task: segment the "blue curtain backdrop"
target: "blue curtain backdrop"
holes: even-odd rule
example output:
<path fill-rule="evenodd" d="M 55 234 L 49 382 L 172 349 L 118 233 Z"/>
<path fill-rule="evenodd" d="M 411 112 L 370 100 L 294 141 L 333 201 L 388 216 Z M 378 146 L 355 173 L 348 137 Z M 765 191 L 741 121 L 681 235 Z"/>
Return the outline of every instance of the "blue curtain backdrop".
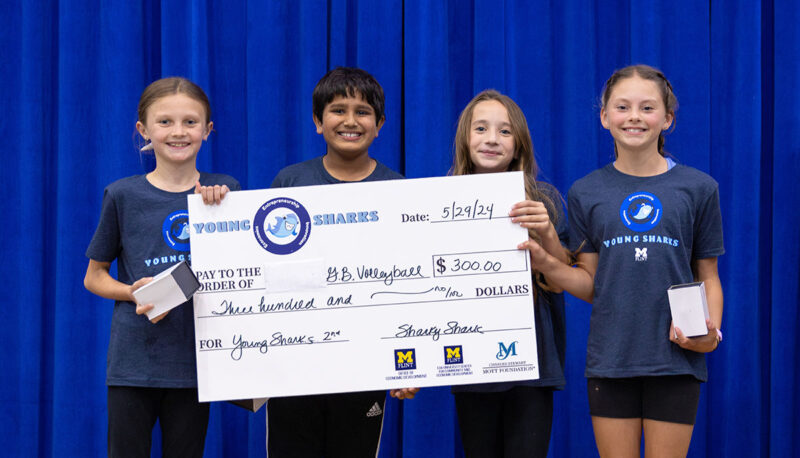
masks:
<path fill-rule="evenodd" d="M 565 192 L 573 181 L 613 159 L 613 143 L 598 121 L 597 100 L 602 84 L 615 68 L 644 62 L 662 68 L 673 84 L 681 105 L 675 131 L 667 138 L 667 147 L 680 161 L 709 173 L 719 182 L 727 252 L 719 261 L 725 294 L 724 343 L 709 357 L 710 381 L 704 385 L 690 456 L 800 456 L 799 332 L 800 122 L 800 5 L 794 0 L 733 1 L 659 0 L 563 0 L 558 2 L 521 0 L 380 1 L 350 0 L 256 1 L 3 0 L 0 16 L 0 180 L 3 184 L 0 275 L 2 298 L 0 377 L 0 449 L 5 456 L 103 456 L 106 450 L 105 359 L 112 305 L 84 291 L 85 250 L 97 222 L 103 187 L 117 178 L 147 171 L 154 161 L 137 153 L 134 144 L 135 111 L 140 91 L 161 76 L 184 75 L 199 83 L 210 94 L 216 131 L 199 155 L 199 168 L 234 175 L 249 189 L 268 187 L 280 167 L 325 153 L 325 144 L 312 125 L 311 93 L 317 80 L 330 68 L 341 65 L 362 67 L 377 77 L 386 92 L 386 123 L 370 154 L 409 177 L 440 176 L 448 171 L 457 115 L 475 93 L 490 86 L 511 95 L 527 114 L 543 178 Z M 451 395 L 446 388 L 423 390 L 414 401 L 388 403 L 381 457 L 462 457 Z M 551 457 L 580 457 L 596 455 L 585 395 L 583 371 L 590 305 L 570 297 L 568 308 L 568 388 L 556 395 Z M 253 414 L 229 405 L 213 404 L 206 449 L 206 457 L 265 456 L 264 411 Z"/>

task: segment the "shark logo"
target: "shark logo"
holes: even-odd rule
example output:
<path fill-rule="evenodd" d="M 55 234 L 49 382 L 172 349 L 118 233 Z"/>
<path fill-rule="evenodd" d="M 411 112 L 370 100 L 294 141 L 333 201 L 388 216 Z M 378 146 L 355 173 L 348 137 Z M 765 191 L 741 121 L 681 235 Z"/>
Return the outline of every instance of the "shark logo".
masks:
<path fill-rule="evenodd" d="M 627 228 L 636 232 L 643 232 L 648 231 L 657 226 L 661 219 L 663 211 L 661 201 L 654 195 L 647 192 L 634 192 L 624 199 L 620 207 L 620 218 Z"/>
<path fill-rule="evenodd" d="M 172 236 L 180 240 L 186 240 L 190 237 L 189 230 L 189 226 L 187 223 L 183 223 L 180 225 L 180 229 L 176 228 L 172 229 Z"/>
<path fill-rule="evenodd" d="M 274 226 L 268 226 L 267 231 L 276 237 L 281 238 L 287 237 L 291 235 L 296 237 L 297 233 L 297 228 L 299 220 L 295 214 L 291 213 L 285 216 L 278 216 L 275 220 L 276 222 Z"/>
<path fill-rule="evenodd" d="M 259 207 L 253 219 L 253 230 L 255 238 L 263 248 L 271 253 L 281 255 L 290 254 L 302 248 L 308 240 L 311 228 L 311 220 L 306 209 L 296 200 L 284 197 L 279 197 L 268 201 Z"/>
<path fill-rule="evenodd" d="M 166 217 L 162 225 L 162 234 L 164 239 L 168 246 L 178 251 L 187 252 L 190 250 L 189 238 L 190 238 L 188 215 L 187 210 L 179 210 L 172 213 Z"/>
<path fill-rule="evenodd" d="M 652 212 L 653 206 L 643 203 L 639 203 L 639 207 L 637 213 L 631 217 L 637 221 L 645 220 Z"/>

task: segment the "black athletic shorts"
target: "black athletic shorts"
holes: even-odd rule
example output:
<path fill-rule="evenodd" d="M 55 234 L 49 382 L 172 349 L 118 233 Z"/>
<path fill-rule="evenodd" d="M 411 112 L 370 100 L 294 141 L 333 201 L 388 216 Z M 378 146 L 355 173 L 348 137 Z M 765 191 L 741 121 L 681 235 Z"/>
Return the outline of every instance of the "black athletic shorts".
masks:
<path fill-rule="evenodd" d="M 690 375 L 676 375 L 674 376 L 656 376 L 625 378 L 588 378 L 587 384 L 590 412 L 592 416 L 615 418 L 639 418 L 694 425 L 700 394 L 700 381 Z"/>

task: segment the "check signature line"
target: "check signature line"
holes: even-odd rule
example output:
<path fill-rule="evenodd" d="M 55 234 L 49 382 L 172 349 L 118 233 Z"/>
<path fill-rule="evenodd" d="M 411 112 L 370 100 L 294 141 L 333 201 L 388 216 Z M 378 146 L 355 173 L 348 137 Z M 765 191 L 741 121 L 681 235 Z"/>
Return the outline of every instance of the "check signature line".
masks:
<path fill-rule="evenodd" d="M 499 332 L 522 331 L 532 330 L 532 327 L 528 327 L 512 328 L 497 329 L 487 330 L 481 329 L 480 334 Z M 402 339 L 425 338 L 431 338 L 430 333 L 425 335 L 411 336 L 393 336 L 379 337 L 383 340 Z M 458 335 L 475 334 L 473 333 L 464 333 L 446 334 L 442 333 L 442 335 Z"/>

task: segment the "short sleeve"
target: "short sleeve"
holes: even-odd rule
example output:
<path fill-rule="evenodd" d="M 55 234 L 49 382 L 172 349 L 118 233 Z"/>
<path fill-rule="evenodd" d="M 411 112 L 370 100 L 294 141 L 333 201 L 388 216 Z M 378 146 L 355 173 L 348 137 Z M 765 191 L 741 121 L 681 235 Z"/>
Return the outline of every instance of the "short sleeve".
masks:
<path fill-rule="evenodd" d="M 111 262 L 117 258 L 120 252 L 120 229 L 116 203 L 112 193 L 106 188 L 104 195 L 100 218 L 95 232 L 85 254 L 89 258 L 96 261 L 105 262 Z"/>
<path fill-rule="evenodd" d="M 569 238 L 569 225 L 566 217 L 562 195 L 560 193 L 555 187 L 546 183 L 540 182 L 541 186 L 541 190 L 551 201 L 554 214 L 549 215 L 560 240 L 563 245 L 567 246 Z"/>
<path fill-rule="evenodd" d="M 724 254 L 724 249 L 722 233 L 722 225 L 718 186 L 715 182 L 713 189 L 698 206 L 693 231 L 694 236 L 693 238 L 692 259 L 698 259 L 716 257 Z"/>
<path fill-rule="evenodd" d="M 579 192 L 573 186 L 568 193 L 568 199 L 569 243 L 568 248 L 575 253 L 579 248 L 581 252 L 597 252 L 597 249 L 593 245 L 590 238 L 588 237 L 587 226 L 585 220 L 586 216 L 581 205 L 581 200 L 579 196 Z"/>
<path fill-rule="evenodd" d="M 282 171 L 278 173 L 278 174 L 273 181 L 271 185 L 271 188 L 282 188 L 287 186 L 284 182 Z"/>

